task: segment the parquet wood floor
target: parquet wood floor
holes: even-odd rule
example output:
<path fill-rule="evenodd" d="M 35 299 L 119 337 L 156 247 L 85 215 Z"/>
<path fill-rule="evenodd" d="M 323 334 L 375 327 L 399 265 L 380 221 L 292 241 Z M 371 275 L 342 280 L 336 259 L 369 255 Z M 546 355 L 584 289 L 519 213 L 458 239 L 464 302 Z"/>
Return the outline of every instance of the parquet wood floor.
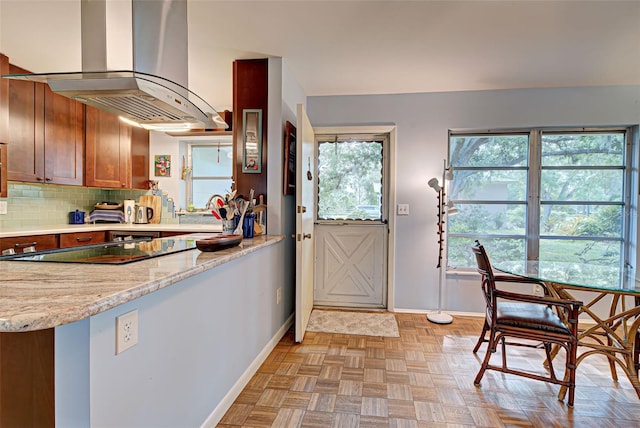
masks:
<path fill-rule="evenodd" d="M 452 325 L 438 325 L 430 323 L 423 314 L 396 314 L 401 338 L 375 337 L 307 332 L 303 344 L 295 344 L 292 331 L 285 335 L 250 381 L 220 422 L 219 427 L 387 427 L 391 428 L 458 427 L 574 427 L 622 428 L 640 427 L 640 400 L 620 369 L 618 383 L 612 380 L 605 359 L 598 356 L 587 357 L 578 367 L 575 405 L 572 409 L 556 399 L 559 386 L 487 370 L 480 387 L 473 386 L 473 380 L 485 353 L 486 343 L 475 356 L 472 351 L 482 326 L 482 319 L 456 316 Z M 510 364 L 542 370 L 543 353 L 525 348 L 512 348 L 508 353 Z M 499 351 L 493 358 L 500 359 Z"/>

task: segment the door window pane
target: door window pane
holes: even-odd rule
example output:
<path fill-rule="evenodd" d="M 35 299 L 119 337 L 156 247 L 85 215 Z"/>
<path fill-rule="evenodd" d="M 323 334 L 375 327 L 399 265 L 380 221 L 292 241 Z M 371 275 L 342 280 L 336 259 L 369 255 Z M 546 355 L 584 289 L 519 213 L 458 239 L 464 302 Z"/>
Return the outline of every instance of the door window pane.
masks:
<path fill-rule="evenodd" d="M 318 210 L 317 217 L 321 220 L 342 219 L 365 220 L 380 220 L 382 216 L 382 195 L 383 145 L 382 141 L 320 141 L 318 145 Z"/>

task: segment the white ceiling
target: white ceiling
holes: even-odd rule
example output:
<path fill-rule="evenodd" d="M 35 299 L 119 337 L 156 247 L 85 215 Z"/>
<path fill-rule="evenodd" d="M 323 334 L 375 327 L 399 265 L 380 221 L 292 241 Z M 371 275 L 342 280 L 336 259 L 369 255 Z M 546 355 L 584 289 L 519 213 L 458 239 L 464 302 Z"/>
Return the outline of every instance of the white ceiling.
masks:
<path fill-rule="evenodd" d="M 378 94 L 528 88 L 640 84 L 640 0 L 622 1 L 387 1 L 201 1 L 189 2 L 190 86 L 203 94 L 216 94 L 211 101 L 218 106 L 226 105 L 224 98 L 230 99 L 229 85 L 224 84 L 221 92 L 214 88 L 232 73 L 230 63 L 234 58 L 282 57 L 308 96 L 355 94 Z M 214 79 L 212 69 L 222 73 Z"/>
<path fill-rule="evenodd" d="M 189 0 L 189 87 L 219 110 L 232 108 L 232 63 L 234 59 L 281 57 L 308 96 L 359 94 L 378 94 L 553 87 L 640 85 L 640 0 L 620 1 L 561 0 L 549 1 L 403 1 L 327 0 L 249 1 Z M 80 70 L 79 0 L 0 0 L 0 48 L 13 62 L 36 72 Z"/>

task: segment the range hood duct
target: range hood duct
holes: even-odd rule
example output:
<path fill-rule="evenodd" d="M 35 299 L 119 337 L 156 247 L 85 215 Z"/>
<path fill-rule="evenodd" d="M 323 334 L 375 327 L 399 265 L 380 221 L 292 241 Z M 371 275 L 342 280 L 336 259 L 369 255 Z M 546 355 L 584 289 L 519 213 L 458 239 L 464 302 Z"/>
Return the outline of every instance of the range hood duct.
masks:
<path fill-rule="evenodd" d="M 3 75 L 7 78 L 47 83 L 53 92 L 119 116 L 148 129 L 166 131 L 187 130 L 193 128 L 203 128 L 209 130 L 222 130 L 229 127 L 216 111 L 203 99 L 187 89 L 188 67 L 187 0 L 129 0 L 116 2 L 108 0 L 81 0 L 82 72 Z"/>

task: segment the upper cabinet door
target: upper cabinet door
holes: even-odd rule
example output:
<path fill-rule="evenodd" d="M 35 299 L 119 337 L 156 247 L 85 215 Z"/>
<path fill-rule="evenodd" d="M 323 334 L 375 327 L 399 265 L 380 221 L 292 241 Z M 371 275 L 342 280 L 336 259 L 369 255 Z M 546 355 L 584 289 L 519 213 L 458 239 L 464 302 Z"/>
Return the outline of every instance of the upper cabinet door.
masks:
<path fill-rule="evenodd" d="M 6 168 L 7 164 L 7 145 L 3 143 L 0 143 L 0 198 L 5 198 L 8 196 Z"/>
<path fill-rule="evenodd" d="M 131 168 L 131 188 L 136 189 L 149 190 L 149 131 L 139 127 L 131 126 L 131 144 L 130 148 Z"/>
<path fill-rule="evenodd" d="M 80 103 L 54 93 L 46 85 L 45 90 L 44 115 L 45 181 L 58 184 L 75 185 L 83 185 L 84 155 L 84 105 Z"/>
<path fill-rule="evenodd" d="M 85 185 L 92 187 L 117 188 L 130 188 L 129 173 L 129 147 L 131 131 L 129 126 L 121 126 L 121 122 L 117 116 L 86 105 L 85 128 L 86 156 L 86 176 Z"/>
<path fill-rule="evenodd" d="M 13 147 L 8 154 L 8 179 L 17 181 L 34 182 L 45 182 L 44 158 L 44 84 L 17 80 L 10 80 L 8 84 L 9 88 L 9 127 L 7 135 L 9 144 Z M 9 69 L 10 73 L 28 73 L 28 71 L 10 64 Z"/>
<path fill-rule="evenodd" d="M 8 142 L 8 127 L 9 113 L 8 109 L 9 99 L 9 79 L 0 78 L 0 144 Z M 6 55 L 0 54 L 0 76 L 9 73 L 9 60 Z"/>
<path fill-rule="evenodd" d="M 8 79 L 4 79 L 0 78 L 0 198 L 7 198 L 7 147 L 5 143 L 8 141 L 8 100 L 9 98 L 8 93 L 9 89 L 8 84 Z M 4 55 L 0 54 L 0 76 L 9 72 L 9 63 L 8 58 Z"/>
<path fill-rule="evenodd" d="M 44 84 L 9 79 L 8 86 L 9 97 L 8 104 L 8 124 L 7 141 L 12 147 L 8 156 L 8 179 L 18 181 L 62 184 L 69 185 L 82 185 L 84 161 L 83 104 L 55 94 Z M 10 73 L 28 73 L 28 71 L 9 64 Z"/>
<path fill-rule="evenodd" d="M 91 187 L 130 189 L 149 189 L 149 131 L 123 123 L 117 116 L 94 108 L 89 106 L 85 106 L 85 135 L 86 149 L 85 170 L 86 176 L 85 185 Z"/>

